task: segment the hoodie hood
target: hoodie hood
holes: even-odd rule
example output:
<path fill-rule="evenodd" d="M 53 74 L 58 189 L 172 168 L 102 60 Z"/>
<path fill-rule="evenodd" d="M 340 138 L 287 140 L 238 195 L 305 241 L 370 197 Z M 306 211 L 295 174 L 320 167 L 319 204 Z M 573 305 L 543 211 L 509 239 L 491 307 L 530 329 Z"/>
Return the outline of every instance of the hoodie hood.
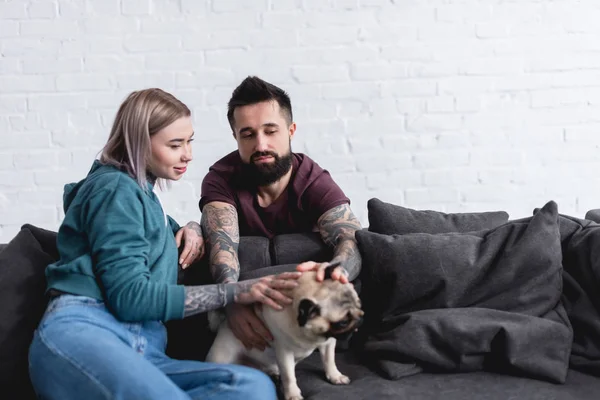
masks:
<path fill-rule="evenodd" d="M 74 182 L 64 185 L 63 202 L 63 206 L 65 214 L 68 209 L 85 183 L 95 179 L 100 176 L 112 172 L 121 172 L 115 167 L 110 165 L 106 165 L 102 164 L 99 160 L 94 160 L 91 168 L 85 178 L 78 182 Z"/>

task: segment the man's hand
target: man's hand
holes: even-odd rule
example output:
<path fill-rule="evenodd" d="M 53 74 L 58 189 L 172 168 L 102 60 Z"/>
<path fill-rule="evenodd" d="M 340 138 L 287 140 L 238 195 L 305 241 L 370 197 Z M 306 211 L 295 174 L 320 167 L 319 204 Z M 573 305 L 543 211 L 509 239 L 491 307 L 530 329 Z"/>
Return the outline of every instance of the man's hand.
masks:
<path fill-rule="evenodd" d="M 310 261 L 299 264 L 296 269 L 301 272 L 312 271 L 316 271 L 316 280 L 320 282 L 324 280 L 325 276 L 325 270 L 334 263 L 325 262 L 323 263 L 318 263 L 311 261 Z M 344 284 L 349 282 L 348 277 L 348 273 L 342 266 L 338 266 L 332 271 L 331 275 L 331 279 L 339 281 Z"/>
<path fill-rule="evenodd" d="M 292 289 L 298 285 L 297 280 L 302 274 L 298 272 L 286 272 L 246 281 L 241 281 L 230 286 L 235 287 L 234 304 L 226 307 L 226 313 L 229 326 L 233 333 L 244 345 L 247 349 L 256 348 L 264 350 L 274 338 L 262 321 L 257 317 L 251 304 L 260 302 L 277 310 L 282 310 L 282 306 L 290 304 L 293 300 L 279 291 L 281 290 Z"/>
<path fill-rule="evenodd" d="M 181 245 L 183 240 L 184 246 L 179 259 L 179 262 L 184 270 L 195 261 L 203 256 L 205 251 L 204 239 L 202 233 L 201 227 L 197 222 L 191 221 L 183 227 L 176 233 L 175 238 L 178 249 Z"/>
<path fill-rule="evenodd" d="M 262 351 L 266 348 L 273 339 L 272 335 L 264 324 L 256 315 L 252 306 L 240 304 L 231 304 L 225 308 L 229 327 L 237 339 L 240 340 L 247 350 L 256 348 Z"/>

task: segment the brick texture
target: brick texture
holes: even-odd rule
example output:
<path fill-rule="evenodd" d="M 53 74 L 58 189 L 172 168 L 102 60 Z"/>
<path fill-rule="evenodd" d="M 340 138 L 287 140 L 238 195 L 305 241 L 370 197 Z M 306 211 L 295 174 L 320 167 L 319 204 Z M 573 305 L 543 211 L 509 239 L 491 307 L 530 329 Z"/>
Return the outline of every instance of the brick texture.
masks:
<path fill-rule="evenodd" d="M 582 217 L 590 208 L 600 208 L 600 28 L 600 8 L 595 0 L 426 0 L 86 0 L 9 0 L 0 3 L 0 242 L 8 242 L 24 222 L 56 230 L 63 216 L 61 197 L 63 184 L 82 178 L 107 137 L 117 107 L 131 90 L 154 86 L 170 91 L 188 104 L 193 111 L 196 132 L 195 159 L 186 177 L 161 196 L 169 213 L 181 223 L 201 218 L 197 205 L 202 178 L 216 158 L 236 148 L 225 118 L 227 100 L 234 87 L 247 75 L 256 74 L 285 88 L 291 95 L 298 127 L 292 149 L 307 153 L 328 169 L 347 193 L 360 220 L 367 226 L 366 201 L 373 197 L 414 208 L 433 208 L 444 212 L 504 209 L 514 218 L 526 216 L 549 200 L 558 201 L 560 212 Z"/>

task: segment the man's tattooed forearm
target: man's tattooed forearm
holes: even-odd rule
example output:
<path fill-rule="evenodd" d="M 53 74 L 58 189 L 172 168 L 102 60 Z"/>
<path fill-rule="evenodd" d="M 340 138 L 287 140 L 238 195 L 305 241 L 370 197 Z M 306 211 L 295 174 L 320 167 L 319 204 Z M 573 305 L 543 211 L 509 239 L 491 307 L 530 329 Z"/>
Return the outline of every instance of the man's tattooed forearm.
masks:
<path fill-rule="evenodd" d="M 328 211 L 322 215 L 318 222 L 320 232 L 323 239 L 326 243 L 332 246 L 336 246 L 341 240 L 350 239 L 354 240 L 355 231 L 361 229 L 361 225 L 347 204 L 343 204 Z"/>
<path fill-rule="evenodd" d="M 239 244 L 239 229 L 236 208 L 230 205 L 219 207 L 208 204 L 204 207 L 201 220 L 202 227 L 205 233 L 205 240 L 209 255 L 211 273 L 216 282 L 221 283 L 227 283 L 236 282 L 239 277 L 239 263 L 237 255 Z"/>
<path fill-rule="evenodd" d="M 351 210 L 348 204 L 344 204 L 327 211 L 319 220 L 318 225 L 324 242 L 334 247 L 334 256 L 332 261 L 341 261 L 344 268 L 348 274 L 348 278 L 352 280 L 356 278 L 360 272 L 362 260 L 355 237 L 355 232 L 362 228 L 360 223 Z"/>
<path fill-rule="evenodd" d="M 342 261 L 342 265 L 346 272 L 350 281 L 354 280 L 360 273 L 362 263 L 362 259 L 355 240 L 348 239 L 340 242 L 334 251 L 334 256 L 331 262 Z"/>

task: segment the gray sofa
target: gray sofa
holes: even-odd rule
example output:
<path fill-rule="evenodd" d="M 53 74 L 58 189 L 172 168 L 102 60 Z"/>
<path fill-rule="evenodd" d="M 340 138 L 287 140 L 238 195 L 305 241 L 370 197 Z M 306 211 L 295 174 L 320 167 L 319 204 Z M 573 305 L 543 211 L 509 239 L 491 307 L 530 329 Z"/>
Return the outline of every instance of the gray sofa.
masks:
<path fill-rule="evenodd" d="M 481 243 L 504 235 L 497 254 L 514 253 L 514 244 L 527 236 L 527 226 L 537 223 L 548 232 L 548 223 L 556 214 L 551 207 L 545 207 L 533 217 L 509 222 L 505 213 L 451 214 L 412 210 L 380 202 L 375 199 L 369 202 L 369 227 L 357 234 L 365 263 L 361 276 L 354 282 L 371 317 L 365 324 L 365 331 L 360 331 L 348 342 L 340 344 L 337 352 L 338 368 L 353 380 L 349 386 L 334 386 L 325 381 L 318 354 L 314 354 L 297 366 L 299 385 L 306 399 L 528 399 L 595 399 L 600 391 L 600 370 L 596 361 L 596 348 L 600 348 L 600 340 L 594 343 L 595 348 L 573 351 L 564 375 L 541 372 L 533 373 L 532 362 L 523 364 L 503 357 L 514 343 L 509 337 L 502 339 L 503 346 L 497 347 L 497 337 L 487 352 L 460 354 L 459 347 L 468 343 L 460 338 L 461 318 L 454 320 L 446 334 L 453 339 L 438 345 L 418 333 L 435 330 L 428 321 L 439 321 L 440 315 L 447 310 L 470 310 L 458 303 L 430 308 L 422 306 L 423 293 L 413 290 L 414 300 L 408 309 L 401 304 L 385 310 L 378 308 L 396 300 L 397 287 L 379 287 L 373 271 L 390 261 L 390 248 L 396 240 L 402 240 L 403 248 L 427 243 L 421 254 L 436 255 L 438 239 L 446 246 L 442 251 L 466 255 L 481 254 Z M 45 264 L 56 258 L 55 233 L 26 224 L 10 243 L 0 245 L 0 368 L 0 398 L 19 399 L 34 398 L 27 376 L 26 353 L 31 335 L 47 301 L 43 294 Z M 271 240 L 257 237 L 242 237 L 239 252 L 243 280 L 294 268 L 297 263 L 307 260 L 326 261 L 332 254 L 315 233 L 280 235 Z M 175 358 L 203 359 L 213 337 L 207 326 L 205 314 L 184 320 L 169 322 L 169 354 Z M 562 264 L 579 263 L 571 250 L 585 241 L 578 237 L 585 231 L 588 237 L 591 228 L 599 233 L 600 212 L 592 209 L 583 220 L 561 215 L 556 218 L 561 249 Z M 568 300 L 574 296 L 582 296 L 573 292 L 561 294 L 560 302 L 573 322 L 563 325 L 575 332 L 573 344 L 589 343 L 597 332 L 582 332 L 576 322 L 589 316 L 579 302 Z M 200 261 L 184 272 L 180 271 L 180 283 L 197 284 L 211 282 L 205 262 Z M 419 269 L 409 269 L 412 275 L 403 277 L 415 289 L 423 279 L 422 272 L 430 260 L 425 255 L 423 259 L 409 258 Z M 416 317 L 432 310 L 440 312 L 412 331 L 403 331 Z M 445 290 L 465 281 L 464 275 L 455 281 L 449 278 L 448 271 L 443 269 Z M 444 352 L 456 355 L 459 363 L 446 365 L 439 358 Z M 585 306 L 600 308 L 600 293 L 588 300 Z M 470 285 L 467 298 L 483 286 L 479 275 L 477 285 Z M 491 257 L 486 265 L 496 268 L 499 257 Z M 544 319 L 546 314 L 534 315 L 527 309 L 523 315 Z M 389 337 L 391 331 L 396 338 L 410 335 L 401 342 Z M 600 321 L 590 321 L 592 328 L 600 326 Z M 430 271 L 432 282 L 440 278 Z M 502 367 L 493 360 L 506 360 Z M 399 323 L 398 317 L 412 317 Z M 569 274 L 578 280 L 573 268 Z M 567 281 L 563 287 L 576 287 Z M 461 241 L 468 240 L 471 250 Z M 445 302 L 449 295 L 447 290 L 443 297 Z M 500 357 L 487 357 L 496 352 Z M 537 217 L 544 212 L 547 218 Z M 369 246 L 380 246 L 374 251 Z M 600 238 L 597 250 L 600 255 Z"/>

